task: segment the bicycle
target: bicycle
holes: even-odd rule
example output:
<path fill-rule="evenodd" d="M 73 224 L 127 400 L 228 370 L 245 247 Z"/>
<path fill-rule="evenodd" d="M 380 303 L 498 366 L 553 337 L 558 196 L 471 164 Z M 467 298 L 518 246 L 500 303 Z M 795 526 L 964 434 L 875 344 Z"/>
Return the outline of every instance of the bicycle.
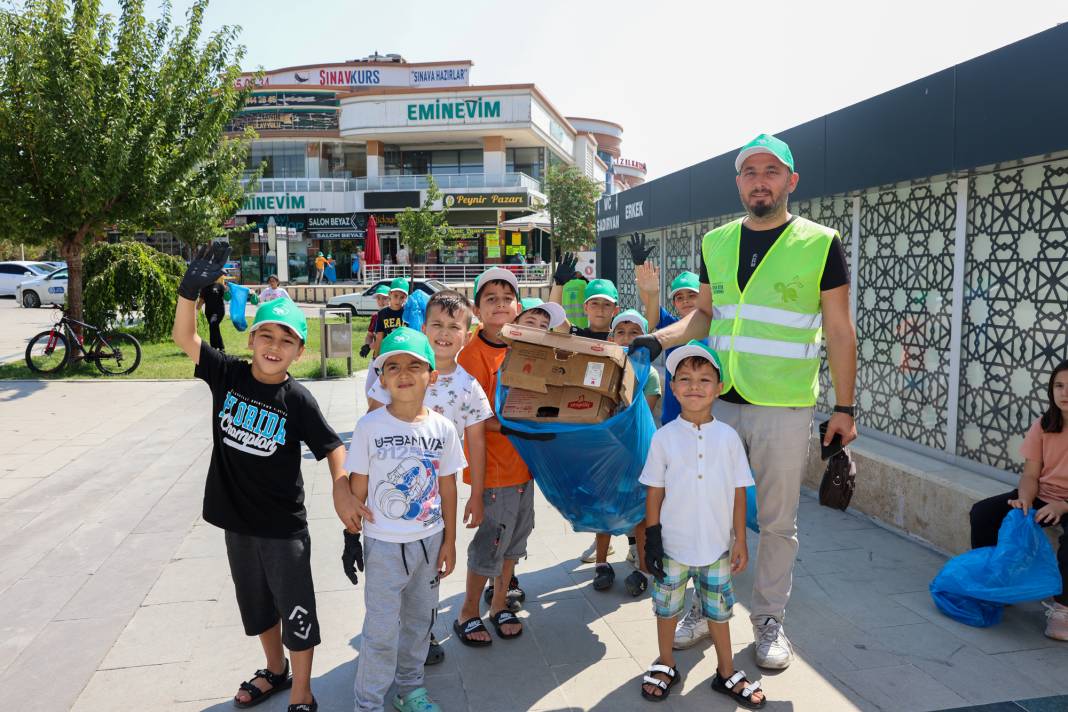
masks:
<path fill-rule="evenodd" d="M 39 333 L 30 340 L 25 351 L 25 360 L 29 370 L 43 374 L 57 373 L 68 364 L 72 351 L 79 353 L 84 360 L 93 362 L 104 375 L 125 375 L 134 371 L 140 364 L 142 352 L 139 342 L 130 334 L 114 331 L 106 331 L 98 327 L 73 319 L 63 309 L 61 319 L 50 330 Z M 71 325 L 81 326 L 82 331 L 80 335 L 75 332 Z"/>

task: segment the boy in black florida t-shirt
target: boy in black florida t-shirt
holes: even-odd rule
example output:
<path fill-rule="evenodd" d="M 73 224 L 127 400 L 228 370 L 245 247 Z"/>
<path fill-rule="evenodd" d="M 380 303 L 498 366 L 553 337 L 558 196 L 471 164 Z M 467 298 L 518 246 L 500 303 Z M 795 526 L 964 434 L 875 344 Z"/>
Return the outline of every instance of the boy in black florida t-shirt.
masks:
<path fill-rule="evenodd" d="M 202 288 L 218 279 L 230 251 L 227 245 L 219 243 L 201 249 L 181 281 L 172 338 L 196 364 L 195 376 L 207 382 L 212 392 L 212 426 L 213 450 L 205 487 L 203 518 L 224 530 L 227 553 L 245 633 L 259 637 L 268 664 L 240 686 L 233 703 L 240 708 L 250 706 L 277 692 L 291 688 L 289 712 L 317 712 L 310 685 L 313 652 L 320 639 L 310 565 L 310 549 L 301 472 L 301 440 L 319 460 L 327 458 L 334 481 L 334 505 L 345 526 L 355 532 L 367 510 L 351 494 L 344 465 L 346 450 L 305 387 L 288 376 L 288 367 L 303 351 L 308 329 L 303 312 L 290 300 L 283 297 L 261 305 L 248 334 L 252 363 L 228 356 L 206 345 L 196 333 L 195 299 Z M 285 657 L 283 645 L 290 650 L 292 667 Z"/>

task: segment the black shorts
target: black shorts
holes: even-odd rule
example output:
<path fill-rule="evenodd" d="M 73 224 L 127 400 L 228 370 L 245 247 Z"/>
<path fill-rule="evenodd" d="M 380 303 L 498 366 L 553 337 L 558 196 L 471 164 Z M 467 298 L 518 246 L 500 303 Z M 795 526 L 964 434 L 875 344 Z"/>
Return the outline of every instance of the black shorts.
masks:
<path fill-rule="evenodd" d="M 307 650 L 319 644 L 320 638 L 310 560 L 310 536 L 306 531 L 294 539 L 280 539 L 252 536 L 225 531 L 225 542 L 238 605 L 246 635 L 256 636 L 270 629 L 281 620 L 283 644 L 291 651 Z"/>

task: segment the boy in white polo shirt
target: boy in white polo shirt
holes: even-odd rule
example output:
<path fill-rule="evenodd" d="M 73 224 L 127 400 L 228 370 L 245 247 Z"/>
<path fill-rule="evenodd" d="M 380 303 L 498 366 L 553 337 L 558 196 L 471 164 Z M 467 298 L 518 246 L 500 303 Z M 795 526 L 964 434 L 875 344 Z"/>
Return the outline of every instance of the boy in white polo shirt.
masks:
<path fill-rule="evenodd" d="M 658 633 L 659 656 L 643 678 L 642 697 L 660 702 L 681 678 L 674 659 L 673 646 L 676 619 L 684 608 L 686 583 L 692 578 L 717 654 L 717 671 L 712 681 L 712 690 L 731 696 L 735 704 L 752 710 L 767 704 L 759 682 L 749 682 L 743 670 L 734 671 L 728 622 L 734 602 L 731 576 L 744 570 L 747 564 L 745 487 L 754 484 L 743 444 L 734 429 L 712 417 L 711 408 L 722 389 L 722 368 L 718 355 L 708 346 L 696 340 L 674 350 L 665 363 L 672 378 L 670 386 L 680 405 L 682 415 L 655 432 L 640 480 L 647 488 L 645 561 L 654 578 L 653 597 Z"/>

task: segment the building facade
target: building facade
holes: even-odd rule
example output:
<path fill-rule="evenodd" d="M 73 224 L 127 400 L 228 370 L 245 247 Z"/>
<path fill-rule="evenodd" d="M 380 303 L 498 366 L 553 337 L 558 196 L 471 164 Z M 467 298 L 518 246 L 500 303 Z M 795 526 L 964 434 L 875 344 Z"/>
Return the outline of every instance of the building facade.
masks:
<path fill-rule="evenodd" d="M 470 61 L 410 63 L 395 55 L 378 55 L 354 62 L 286 68 L 242 77 L 242 82 L 257 82 L 246 106 L 227 127 L 232 136 L 250 126 L 258 132 L 249 154 L 249 168 L 262 165 L 262 176 L 235 219 L 238 227 L 245 226 L 252 243 L 245 273 L 276 271 L 280 236 L 288 259 L 288 282 L 306 281 L 308 256 L 321 251 L 334 254 L 340 278 L 349 277 L 350 255 L 363 244 L 369 219 L 374 217 L 383 258 L 394 261 L 400 248 L 397 213 L 423 204 L 431 177 L 444 195 L 434 207 L 446 209 L 455 237 L 424 259 L 429 263 L 474 264 L 550 260 L 549 235 L 538 230 L 511 233 L 498 229 L 502 222 L 538 211 L 546 202 L 543 180 L 552 166 L 575 166 L 611 192 L 627 185 L 613 170 L 623 129 L 609 122 L 582 120 L 577 124 L 562 115 L 534 84 L 472 85 Z M 611 137 L 598 130 L 602 125 L 613 127 Z"/>
<path fill-rule="evenodd" d="M 777 134 L 792 147 L 800 180 L 789 210 L 835 228 L 843 239 L 851 264 L 851 299 L 858 332 L 858 424 L 862 433 L 1012 482 L 1022 465 L 1018 448 L 1029 425 L 1047 406 L 1046 388 L 1051 368 L 1068 357 L 1068 127 L 1068 95 L 1048 89 L 1068 83 L 1067 24 Z M 623 241 L 638 230 L 658 245 L 664 288 L 680 271 L 699 269 L 701 239 L 707 231 L 743 215 L 734 180 L 734 151 L 598 201 L 598 270 L 617 281 L 624 307 L 638 306 L 633 267 Z M 828 413 L 835 399 L 825 361 L 818 409 Z"/>

